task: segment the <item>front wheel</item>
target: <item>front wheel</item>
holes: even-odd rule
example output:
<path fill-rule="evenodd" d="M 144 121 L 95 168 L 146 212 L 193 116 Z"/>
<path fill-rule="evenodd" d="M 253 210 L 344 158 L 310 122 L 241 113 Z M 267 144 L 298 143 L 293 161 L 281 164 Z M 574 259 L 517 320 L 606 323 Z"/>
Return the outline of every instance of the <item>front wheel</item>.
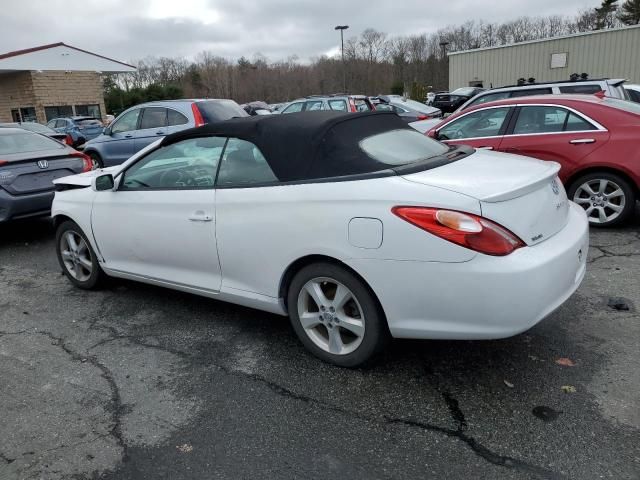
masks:
<path fill-rule="evenodd" d="M 95 169 L 100 169 L 104 167 L 103 161 L 98 153 L 92 151 L 87 154 L 90 158 L 92 163 L 92 167 L 95 171 Z"/>
<path fill-rule="evenodd" d="M 83 289 L 96 289 L 104 279 L 105 275 L 97 261 L 97 257 L 90 243 L 80 228 L 75 222 L 69 221 L 65 221 L 58 228 L 56 232 L 56 250 L 59 263 L 64 273 L 71 282 L 76 286 Z"/>
<path fill-rule="evenodd" d="M 383 314 L 374 295 L 361 279 L 343 267 L 328 263 L 318 263 L 307 266 L 295 275 L 290 286 L 288 294 L 288 309 L 293 328 L 301 341 L 314 355 L 327 362 L 343 367 L 357 367 L 371 360 L 385 345 L 389 337 L 388 328 Z"/>
<path fill-rule="evenodd" d="M 634 212 L 636 199 L 635 193 L 628 181 L 616 174 L 607 172 L 595 172 L 583 176 L 575 180 L 569 187 L 568 195 L 570 199 L 585 209 L 590 225 L 597 227 L 612 227 L 623 223 Z"/>

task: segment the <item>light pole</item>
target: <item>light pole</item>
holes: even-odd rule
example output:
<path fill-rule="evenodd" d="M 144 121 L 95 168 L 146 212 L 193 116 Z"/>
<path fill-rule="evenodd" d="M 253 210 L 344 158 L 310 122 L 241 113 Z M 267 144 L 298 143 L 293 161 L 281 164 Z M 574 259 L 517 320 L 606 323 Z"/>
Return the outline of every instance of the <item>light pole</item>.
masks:
<path fill-rule="evenodd" d="M 446 72 L 444 76 L 447 84 L 447 89 L 449 89 L 448 80 L 449 73 L 448 70 L 448 63 L 447 48 L 451 42 L 447 41 L 441 41 L 439 45 L 442 49 L 443 58 L 445 61 L 445 68 Z"/>
<path fill-rule="evenodd" d="M 340 30 L 341 42 L 341 52 L 343 68 L 343 93 L 347 93 L 346 84 L 346 67 L 344 57 L 344 41 L 343 34 L 344 30 L 348 29 L 350 27 L 347 25 L 339 25 L 335 27 L 335 30 Z"/>

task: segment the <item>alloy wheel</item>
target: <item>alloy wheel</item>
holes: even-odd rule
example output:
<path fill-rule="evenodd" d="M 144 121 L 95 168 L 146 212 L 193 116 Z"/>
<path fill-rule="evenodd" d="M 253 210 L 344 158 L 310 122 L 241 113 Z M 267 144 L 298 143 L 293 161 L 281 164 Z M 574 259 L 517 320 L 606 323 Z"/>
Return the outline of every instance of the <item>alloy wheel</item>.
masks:
<path fill-rule="evenodd" d="M 612 222 L 620 216 L 624 210 L 626 203 L 626 197 L 624 191 L 616 182 L 606 179 L 592 179 L 580 185 L 576 190 L 574 194 L 573 201 L 581 206 L 585 209 L 589 222 L 599 224 Z"/>
<path fill-rule="evenodd" d="M 317 277 L 308 281 L 299 292 L 297 306 L 299 319 L 304 331 L 314 344 L 324 351 L 337 355 L 346 355 L 353 352 L 359 347 L 363 340 L 365 332 L 365 318 L 361 307 L 356 297 L 351 290 L 341 283 L 333 279 L 325 277 Z"/>
<path fill-rule="evenodd" d="M 62 260 L 67 272 L 75 279 L 81 282 L 87 281 L 91 276 L 93 269 L 93 265 L 90 250 L 84 238 L 76 232 L 69 230 L 62 235 L 59 246 Z"/>

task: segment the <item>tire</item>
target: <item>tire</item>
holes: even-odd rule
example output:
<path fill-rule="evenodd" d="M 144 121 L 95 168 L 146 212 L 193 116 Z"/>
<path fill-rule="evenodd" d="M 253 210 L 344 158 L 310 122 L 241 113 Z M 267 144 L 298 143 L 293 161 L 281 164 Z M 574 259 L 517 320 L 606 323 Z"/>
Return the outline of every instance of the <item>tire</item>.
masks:
<path fill-rule="evenodd" d="M 614 173 L 603 171 L 599 172 L 593 172 L 582 176 L 573 181 L 569 187 L 568 192 L 568 198 L 578 204 L 585 209 L 591 226 L 600 228 L 617 226 L 623 224 L 635 210 L 636 197 L 635 190 L 626 179 Z"/>
<path fill-rule="evenodd" d="M 91 159 L 93 166 L 94 169 L 99 169 L 104 168 L 104 164 L 99 154 L 96 152 L 91 151 L 87 154 Z"/>
<path fill-rule="evenodd" d="M 86 139 L 82 137 L 79 137 L 74 143 L 73 147 L 76 148 L 85 143 L 86 143 Z"/>
<path fill-rule="evenodd" d="M 323 361 L 342 367 L 351 368 L 361 366 L 371 361 L 386 345 L 390 337 L 385 317 L 375 295 L 363 281 L 347 269 L 331 263 L 315 263 L 302 268 L 293 278 L 289 288 L 287 297 L 290 320 L 299 339 L 308 350 Z M 323 300 L 320 305 L 309 292 L 314 292 L 317 298 Z M 336 293 L 346 301 L 341 302 L 336 297 Z M 323 297 L 318 297 L 317 285 Z M 309 320 L 304 321 L 305 327 L 301 318 L 306 316 Z"/>
<path fill-rule="evenodd" d="M 57 228 L 56 235 L 56 251 L 58 260 L 63 272 L 66 276 L 76 287 L 87 290 L 96 289 L 103 283 L 106 277 L 97 260 L 97 257 L 91 245 L 86 236 L 75 222 L 71 221 L 65 221 Z M 75 249 L 69 238 L 70 234 L 74 240 L 76 247 Z"/>

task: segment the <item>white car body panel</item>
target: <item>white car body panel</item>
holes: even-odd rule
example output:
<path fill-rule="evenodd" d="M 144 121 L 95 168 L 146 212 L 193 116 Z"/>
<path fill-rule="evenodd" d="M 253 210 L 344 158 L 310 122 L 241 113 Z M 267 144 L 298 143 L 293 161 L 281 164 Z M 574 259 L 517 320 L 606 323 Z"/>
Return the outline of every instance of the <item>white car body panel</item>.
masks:
<path fill-rule="evenodd" d="M 392 336 L 410 338 L 501 338 L 525 331 L 550 313 L 576 290 L 584 274 L 588 243 L 588 224 L 583 210 L 568 202 L 562 188 L 557 194 L 550 183 L 557 173 L 556 163 L 478 151 L 458 161 L 420 173 L 349 181 L 307 183 L 249 188 L 224 188 L 188 191 L 95 191 L 91 188 L 75 188 L 56 193 L 51 215 L 68 217 L 79 224 L 98 253 L 105 273 L 198 294 L 280 314 L 287 314 L 281 286 L 285 272 L 295 261 L 314 254 L 329 257 L 350 267 L 367 282 L 381 302 Z M 417 228 L 393 214 L 390 208 L 403 205 L 445 208 L 486 216 L 518 234 L 528 245 L 504 257 L 492 257 L 458 246 Z M 78 187 L 91 185 L 92 174 L 59 179 L 56 183 Z M 118 183 L 120 172 L 154 146 L 150 146 L 113 171 Z M 198 213 L 211 221 L 191 221 L 189 217 Z M 538 230 L 547 232 L 540 239 L 530 240 Z"/>

